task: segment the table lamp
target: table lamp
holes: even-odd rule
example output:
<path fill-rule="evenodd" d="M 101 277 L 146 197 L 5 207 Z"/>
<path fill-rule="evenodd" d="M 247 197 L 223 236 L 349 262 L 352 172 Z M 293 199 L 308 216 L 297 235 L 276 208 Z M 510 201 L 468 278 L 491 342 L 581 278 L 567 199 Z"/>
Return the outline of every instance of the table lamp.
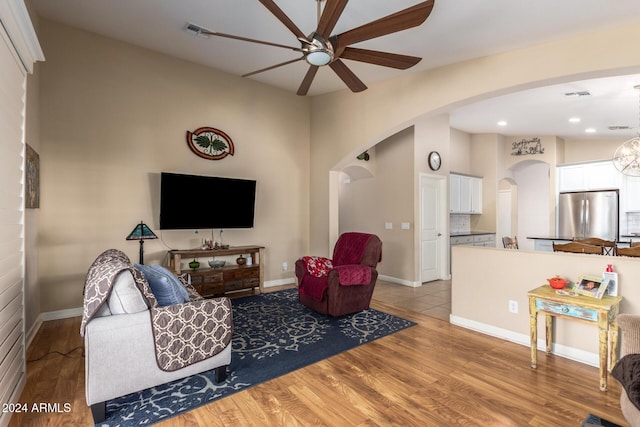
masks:
<path fill-rule="evenodd" d="M 126 238 L 126 240 L 140 240 L 139 259 L 139 263 L 144 265 L 143 258 L 143 246 L 144 240 L 151 239 L 157 239 L 157 237 L 142 220 L 139 224 L 137 224 L 130 234 Z"/>

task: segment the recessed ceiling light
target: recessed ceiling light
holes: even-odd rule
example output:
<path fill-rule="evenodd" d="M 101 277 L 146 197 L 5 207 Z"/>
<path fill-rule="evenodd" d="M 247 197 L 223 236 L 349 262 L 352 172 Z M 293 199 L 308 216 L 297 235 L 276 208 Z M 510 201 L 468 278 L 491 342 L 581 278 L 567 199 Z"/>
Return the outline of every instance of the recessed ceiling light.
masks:
<path fill-rule="evenodd" d="M 585 132 L 588 133 L 595 133 L 596 131 L 596 129 L 594 128 L 589 128 L 585 129 Z"/>
<path fill-rule="evenodd" d="M 506 126 L 507 124 L 507 122 L 503 120 L 499 121 L 497 123 L 498 126 Z"/>
<path fill-rule="evenodd" d="M 571 117 L 569 120 L 570 123 L 578 123 L 582 120 L 578 117 Z"/>

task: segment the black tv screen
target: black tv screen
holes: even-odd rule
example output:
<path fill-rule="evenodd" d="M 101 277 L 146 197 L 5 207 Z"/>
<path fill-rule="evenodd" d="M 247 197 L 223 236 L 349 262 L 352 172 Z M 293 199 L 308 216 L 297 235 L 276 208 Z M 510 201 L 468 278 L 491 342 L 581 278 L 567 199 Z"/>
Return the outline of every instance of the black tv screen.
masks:
<path fill-rule="evenodd" d="M 256 181 L 239 179 L 180 174 L 161 172 L 160 219 L 160 229 L 198 229 L 252 228 L 254 223 Z"/>

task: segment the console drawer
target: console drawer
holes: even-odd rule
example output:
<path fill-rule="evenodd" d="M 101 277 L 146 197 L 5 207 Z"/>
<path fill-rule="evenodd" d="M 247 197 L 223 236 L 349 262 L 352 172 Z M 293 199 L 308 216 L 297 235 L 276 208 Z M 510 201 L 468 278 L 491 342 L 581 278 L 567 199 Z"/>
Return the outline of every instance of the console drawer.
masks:
<path fill-rule="evenodd" d="M 548 301 L 536 299 L 536 309 L 540 311 L 545 311 L 561 315 L 592 321 L 598 321 L 598 311 L 594 309 L 574 306 Z"/>
<path fill-rule="evenodd" d="M 224 281 L 246 278 L 252 278 L 259 277 L 259 267 L 244 267 L 236 269 L 226 270 L 224 272 Z"/>
<path fill-rule="evenodd" d="M 224 290 L 227 291 L 233 291 L 240 290 L 245 288 L 243 280 L 230 280 L 226 281 L 225 279 L 224 286 Z"/>

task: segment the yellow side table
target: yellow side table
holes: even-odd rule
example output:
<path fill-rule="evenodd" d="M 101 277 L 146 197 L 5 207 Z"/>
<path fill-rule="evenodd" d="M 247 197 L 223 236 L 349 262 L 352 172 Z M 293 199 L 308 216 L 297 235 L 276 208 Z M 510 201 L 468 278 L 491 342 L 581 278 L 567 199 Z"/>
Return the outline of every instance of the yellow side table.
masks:
<path fill-rule="evenodd" d="M 578 295 L 574 296 L 557 294 L 555 289 L 546 284 L 528 292 L 530 321 L 531 355 L 531 368 L 537 368 L 537 313 L 545 313 L 546 350 L 549 354 L 551 350 L 553 317 L 567 318 L 597 324 L 599 331 L 599 354 L 600 390 L 606 391 L 608 386 L 608 378 L 609 366 L 614 367 L 616 360 L 616 353 L 618 334 L 618 327 L 615 319 L 619 311 L 619 306 L 622 296 L 605 296 L 601 299 Z"/>

